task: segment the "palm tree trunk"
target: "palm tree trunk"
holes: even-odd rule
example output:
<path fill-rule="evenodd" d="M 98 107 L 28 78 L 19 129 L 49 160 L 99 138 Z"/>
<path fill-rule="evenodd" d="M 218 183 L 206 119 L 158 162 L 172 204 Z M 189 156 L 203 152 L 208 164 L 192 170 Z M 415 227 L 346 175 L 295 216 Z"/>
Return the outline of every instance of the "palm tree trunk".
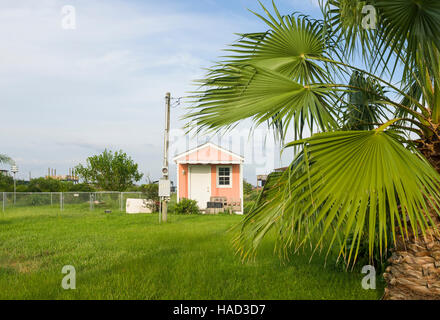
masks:
<path fill-rule="evenodd" d="M 415 142 L 417 146 L 418 149 L 432 165 L 436 170 L 438 172 L 440 172 L 440 141 L 436 135 L 433 136 L 422 140 L 416 140 Z"/>
<path fill-rule="evenodd" d="M 418 300 L 422 299 L 431 300 L 440 300 L 440 234 L 430 229 L 425 237 L 420 233 L 417 238 L 412 234 L 404 240 L 400 235 L 397 239 L 397 242 L 392 255 L 388 261 L 391 265 L 387 267 L 384 277 L 387 283 L 387 287 L 385 291 L 384 299 L 389 300 Z M 440 141 L 424 140 L 420 140 L 416 142 L 419 150 L 429 161 L 438 172 L 440 172 Z M 440 220 L 436 212 L 430 207 L 430 214 L 440 231 Z"/>

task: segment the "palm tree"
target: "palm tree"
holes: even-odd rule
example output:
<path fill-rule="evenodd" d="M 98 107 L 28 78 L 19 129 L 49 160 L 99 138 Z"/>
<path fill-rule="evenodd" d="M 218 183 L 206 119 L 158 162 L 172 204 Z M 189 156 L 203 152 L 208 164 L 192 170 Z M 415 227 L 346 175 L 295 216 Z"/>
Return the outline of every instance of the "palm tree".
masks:
<path fill-rule="evenodd" d="M 283 140 L 288 132 L 294 133 L 294 141 L 284 141 L 285 148 L 294 147 L 297 154 L 286 171 L 272 175 L 258 202 L 241 226 L 235 244 L 243 258 L 252 257 L 265 234 L 276 229 L 279 253 L 287 254 L 309 243 L 317 250 L 325 246 L 329 255 L 335 253 L 349 265 L 355 265 L 361 243 L 366 239 L 370 259 L 377 253 L 383 258 L 391 247 L 393 251 L 385 276 L 388 283 L 385 298 L 440 298 L 440 237 L 438 232 L 440 195 L 440 30 L 440 2 L 432 0 L 370 0 L 366 1 L 344 0 L 329 0 L 321 3 L 322 19 L 318 20 L 299 14 L 281 15 L 273 3 L 273 15 L 262 5 L 265 15 L 253 13 L 268 25 L 265 32 L 241 34 L 239 40 L 228 49 L 228 56 L 210 69 L 194 96 L 195 104 L 187 116 L 191 123 L 196 122 L 199 130 L 216 131 L 232 128 L 245 118 L 251 118 L 256 125 L 268 124 L 277 128 Z M 377 14 L 376 29 L 363 28 L 362 21 L 366 16 L 361 12 L 365 5 L 373 5 Z M 305 138 L 307 130 L 312 134 Z"/>
<path fill-rule="evenodd" d="M 0 164 L 3 163 L 12 163 L 12 159 L 6 155 L 2 154 L 0 154 Z"/>

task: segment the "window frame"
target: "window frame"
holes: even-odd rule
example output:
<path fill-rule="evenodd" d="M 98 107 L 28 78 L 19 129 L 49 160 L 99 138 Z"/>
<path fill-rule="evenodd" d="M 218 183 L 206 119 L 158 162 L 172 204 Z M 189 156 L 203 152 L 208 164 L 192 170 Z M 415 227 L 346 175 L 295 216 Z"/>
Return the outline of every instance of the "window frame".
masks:
<path fill-rule="evenodd" d="M 232 188 L 233 180 L 232 182 L 233 178 L 232 166 L 230 165 L 220 165 L 216 166 L 216 187 L 219 188 Z M 220 185 L 220 173 L 219 175 L 220 168 L 229 168 L 229 185 Z"/>

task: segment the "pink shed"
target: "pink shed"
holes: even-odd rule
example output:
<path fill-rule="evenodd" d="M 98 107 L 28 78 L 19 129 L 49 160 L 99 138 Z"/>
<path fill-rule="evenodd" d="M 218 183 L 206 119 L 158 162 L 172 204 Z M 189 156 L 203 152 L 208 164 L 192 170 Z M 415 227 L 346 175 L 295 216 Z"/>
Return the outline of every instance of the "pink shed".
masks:
<path fill-rule="evenodd" d="M 223 198 L 236 209 L 236 213 L 240 214 L 243 213 L 243 168 L 244 158 L 241 156 L 209 142 L 188 151 L 177 156 L 173 159 L 177 165 L 177 200 L 184 198 L 192 199 L 197 201 L 201 210 L 207 209 L 207 203 L 213 200 L 213 198 Z"/>

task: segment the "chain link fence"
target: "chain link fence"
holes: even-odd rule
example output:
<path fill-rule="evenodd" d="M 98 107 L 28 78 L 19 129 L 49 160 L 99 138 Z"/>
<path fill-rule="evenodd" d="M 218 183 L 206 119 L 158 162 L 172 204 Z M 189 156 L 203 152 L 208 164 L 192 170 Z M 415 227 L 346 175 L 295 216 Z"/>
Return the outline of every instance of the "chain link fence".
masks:
<path fill-rule="evenodd" d="M 145 197 L 142 192 L 15 192 L 0 192 L 0 207 L 3 212 L 11 208 L 38 207 L 48 207 L 57 208 L 61 211 L 67 208 L 87 208 L 91 210 L 99 209 L 119 211 L 124 211 L 126 200 L 130 198 L 140 199 Z"/>

